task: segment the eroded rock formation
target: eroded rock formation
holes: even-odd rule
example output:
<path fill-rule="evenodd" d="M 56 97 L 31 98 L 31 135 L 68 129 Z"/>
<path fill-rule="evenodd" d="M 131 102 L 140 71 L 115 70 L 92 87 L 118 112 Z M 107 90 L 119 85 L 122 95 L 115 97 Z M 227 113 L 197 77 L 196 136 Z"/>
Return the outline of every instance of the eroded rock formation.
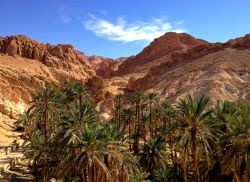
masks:
<path fill-rule="evenodd" d="M 198 97 L 204 94 L 212 97 L 214 101 L 221 99 L 236 100 L 239 98 L 245 98 L 250 99 L 250 34 L 243 37 L 231 40 L 225 43 L 210 43 L 193 37 L 187 34 L 168 33 L 156 39 L 140 53 L 134 57 L 122 58 L 115 60 L 98 56 L 87 56 L 76 50 L 70 45 L 52 45 L 40 43 L 24 36 L 12 36 L 4 38 L 0 38 L 0 112 L 5 113 L 10 117 L 14 117 L 15 113 L 20 112 L 31 99 L 37 89 L 42 88 L 46 83 L 57 85 L 66 79 L 74 79 L 84 82 L 93 94 L 98 110 L 110 114 L 113 106 L 112 99 L 113 95 L 121 92 L 134 91 L 153 91 L 158 93 L 161 97 L 166 99 L 170 102 L 176 102 L 181 98 L 188 94 Z"/>
<path fill-rule="evenodd" d="M 168 99 L 171 103 L 176 101 L 188 94 L 198 97 L 202 95 L 210 95 L 214 102 L 218 99 L 221 100 L 227 99 L 228 100 L 236 100 L 240 98 L 245 98 L 249 99 L 250 87 L 250 40 L 250 36 L 246 35 L 245 37 L 239 38 L 225 43 L 221 43 L 202 45 L 199 46 L 184 52 L 173 53 L 170 57 L 160 64 L 153 67 L 149 70 L 145 76 L 137 79 L 130 79 L 128 88 L 133 91 L 139 90 L 146 91 L 154 91 L 161 95 L 161 98 Z"/>
<path fill-rule="evenodd" d="M 30 101 L 36 90 L 48 84 L 58 85 L 61 82 L 67 79 L 81 80 L 83 83 L 95 75 L 95 71 L 89 63 L 87 57 L 82 53 L 76 50 L 70 45 L 56 45 L 56 46 L 40 43 L 24 36 L 12 36 L 4 38 L 0 38 L 0 111 L 7 114 L 12 117 Z"/>
<path fill-rule="evenodd" d="M 143 49 L 143 51 L 137 55 L 126 60 L 120 65 L 117 72 L 116 71 L 116 75 L 121 75 L 128 74 L 132 72 L 136 72 L 140 71 L 139 68 L 143 68 L 142 72 L 148 71 L 147 70 L 153 66 L 149 63 L 155 62 L 155 64 L 157 64 L 155 60 L 176 52 L 184 52 L 200 45 L 205 45 L 209 44 L 205 41 L 198 39 L 195 38 L 185 33 L 178 34 L 173 32 L 170 32 L 154 40 L 150 45 Z"/>
<path fill-rule="evenodd" d="M 93 67 L 96 72 L 97 75 L 102 77 L 103 78 L 110 78 L 114 75 L 113 73 L 118 70 L 118 66 L 124 62 L 127 58 L 123 57 L 124 58 L 119 58 L 115 60 L 112 59 L 99 56 L 89 56 L 88 59 L 90 63 Z"/>

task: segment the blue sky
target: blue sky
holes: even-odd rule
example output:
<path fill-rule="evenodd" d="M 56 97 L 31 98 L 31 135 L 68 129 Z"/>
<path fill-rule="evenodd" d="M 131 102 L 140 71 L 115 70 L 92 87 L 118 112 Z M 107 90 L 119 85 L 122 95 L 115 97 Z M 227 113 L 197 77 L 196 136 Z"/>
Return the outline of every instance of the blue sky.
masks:
<path fill-rule="evenodd" d="M 224 42 L 229 39 L 245 35 L 250 32 L 250 0 L 0 0 L 0 36 L 23 34 L 41 42 L 54 44 L 61 43 L 69 43 L 75 46 L 75 48 L 89 55 L 98 55 L 115 58 L 122 56 L 129 56 L 138 53 L 155 38 L 169 31 L 186 32 L 196 37 L 204 39 L 211 42 Z"/>

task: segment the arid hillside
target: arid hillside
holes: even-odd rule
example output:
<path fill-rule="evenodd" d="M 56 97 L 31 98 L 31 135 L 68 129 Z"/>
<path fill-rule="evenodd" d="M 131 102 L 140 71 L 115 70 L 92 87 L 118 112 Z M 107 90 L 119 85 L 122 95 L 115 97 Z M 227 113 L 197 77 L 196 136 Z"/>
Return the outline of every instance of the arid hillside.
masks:
<path fill-rule="evenodd" d="M 56 85 L 65 80 L 73 79 L 80 80 L 90 88 L 96 100 L 97 108 L 101 110 L 110 113 L 112 106 L 111 97 L 119 92 L 142 91 L 156 91 L 161 97 L 173 102 L 188 94 L 198 97 L 204 94 L 212 96 L 214 100 L 221 99 L 237 100 L 239 98 L 250 98 L 250 35 L 235 39 L 230 40 L 225 43 L 210 43 L 187 34 L 167 33 L 156 39 L 139 54 L 132 57 L 115 60 L 98 56 L 87 56 L 83 53 L 76 50 L 70 45 L 53 45 L 41 43 L 33 40 L 25 36 L 13 36 L 0 38 L 0 112 L 12 117 L 17 113 L 23 110 L 34 94 L 36 90 L 48 83 Z"/>
<path fill-rule="evenodd" d="M 208 95 L 212 97 L 215 102 L 218 99 L 236 100 L 239 98 L 245 98 L 249 99 L 250 93 L 250 34 L 244 37 L 228 41 L 227 43 L 221 43 L 201 45 L 183 52 L 173 53 L 169 56 L 163 59 L 160 64 L 153 67 L 143 76 L 141 78 L 130 80 L 128 87 L 131 91 L 141 90 L 142 91 L 154 91 L 161 95 L 162 97 L 167 99 L 172 102 L 176 101 L 188 94 L 198 97 L 202 95 Z"/>
<path fill-rule="evenodd" d="M 100 76 L 104 78 L 111 78 L 113 73 L 114 72 L 118 70 L 118 66 L 124 62 L 127 58 L 124 57 L 116 59 L 116 60 L 99 56 L 89 56 L 88 58 L 89 62 L 92 66 L 96 73 L 96 75 Z"/>
<path fill-rule="evenodd" d="M 66 79 L 72 79 L 81 80 L 83 83 L 95 75 L 95 71 L 89 63 L 87 57 L 82 53 L 76 50 L 70 45 L 56 45 L 56 46 L 40 43 L 24 36 L 11 36 L 4 38 L 0 38 L 0 112 L 9 115 L 11 118 L 17 112 L 24 109 L 25 105 L 30 101 L 36 90 L 42 87 L 46 84 L 52 84 L 57 85 Z"/>
<path fill-rule="evenodd" d="M 185 33 L 180 33 L 180 34 L 172 32 L 170 32 L 156 39 L 148 46 L 144 48 L 142 52 L 137 55 L 126 60 L 120 65 L 118 69 L 114 75 L 119 75 L 129 74 L 135 72 L 142 72 L 142 73 L 146 71 L 153 66 L 154 66 L 160 62 L 161 62 L 160 58 L 169 56 L 173 53 L 180 52 L 184 52 L 200 45 L 207 45 L 208 43 L 202 40 L 198 39 L 195 38 Z"/>

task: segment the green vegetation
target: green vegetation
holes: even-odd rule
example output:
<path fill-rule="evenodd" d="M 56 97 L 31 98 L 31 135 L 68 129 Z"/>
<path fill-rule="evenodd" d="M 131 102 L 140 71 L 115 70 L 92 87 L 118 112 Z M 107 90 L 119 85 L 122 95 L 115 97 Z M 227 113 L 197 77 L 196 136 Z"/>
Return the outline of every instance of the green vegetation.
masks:
<path fill-rule="evenodd" d="M 181 100 L 175 105 L 160 101 L 156 93 L 146 93 L 138 92 L 128 96 L 120 94 L 115 96 L 113 100 L 114 108 L 114 117 L 106 123 L 99 120 L 99 113 L 95 109 L 92 99 L 84 87 L 77 81 L 66 82 L 60 89 L 48 86 L 38 92 L 32 101 L 29 110 L 22 115 L 18 121 L 18 126 L 23 128 L 26 148 L 25 156 L 29 159 L 31 170 L 36 180 L 46 182 L 53 178 L 60 181 L 107 182 L 125 182 L 129 181 L 138 182 L 142 181 L 165 182 L 203 181 L 208 182 L 217 182 L 229 181 L 246 182 L 250 180 L 250 101 L 240 101 L 235 103 L 226 101 L 218 101 L 215 106 L 211 106 L 210 99 L 204 96 L 196 100 L 189 96 Z"/>

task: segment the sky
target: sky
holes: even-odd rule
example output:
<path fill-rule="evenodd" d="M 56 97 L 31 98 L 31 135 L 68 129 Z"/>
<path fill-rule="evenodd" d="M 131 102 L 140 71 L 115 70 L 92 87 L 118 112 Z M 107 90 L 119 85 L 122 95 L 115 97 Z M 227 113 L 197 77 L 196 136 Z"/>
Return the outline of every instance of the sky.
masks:
<path fill-rule="evenodd" d="M 0 37 L 23 34 L 35 40 L 45 43 L 57 44 L 60 43 L 72 44 L 78 50 L 83 52 L 88 55 L 96 55 L 113 58 L 135 55 L 156 38 L 167 32 L 185 32 L 199 38 L 204 39 L 210 42 L 224 42 L 230 39 L 242 36 L 250 32 L 250 0 L 0 0 Z"/>

